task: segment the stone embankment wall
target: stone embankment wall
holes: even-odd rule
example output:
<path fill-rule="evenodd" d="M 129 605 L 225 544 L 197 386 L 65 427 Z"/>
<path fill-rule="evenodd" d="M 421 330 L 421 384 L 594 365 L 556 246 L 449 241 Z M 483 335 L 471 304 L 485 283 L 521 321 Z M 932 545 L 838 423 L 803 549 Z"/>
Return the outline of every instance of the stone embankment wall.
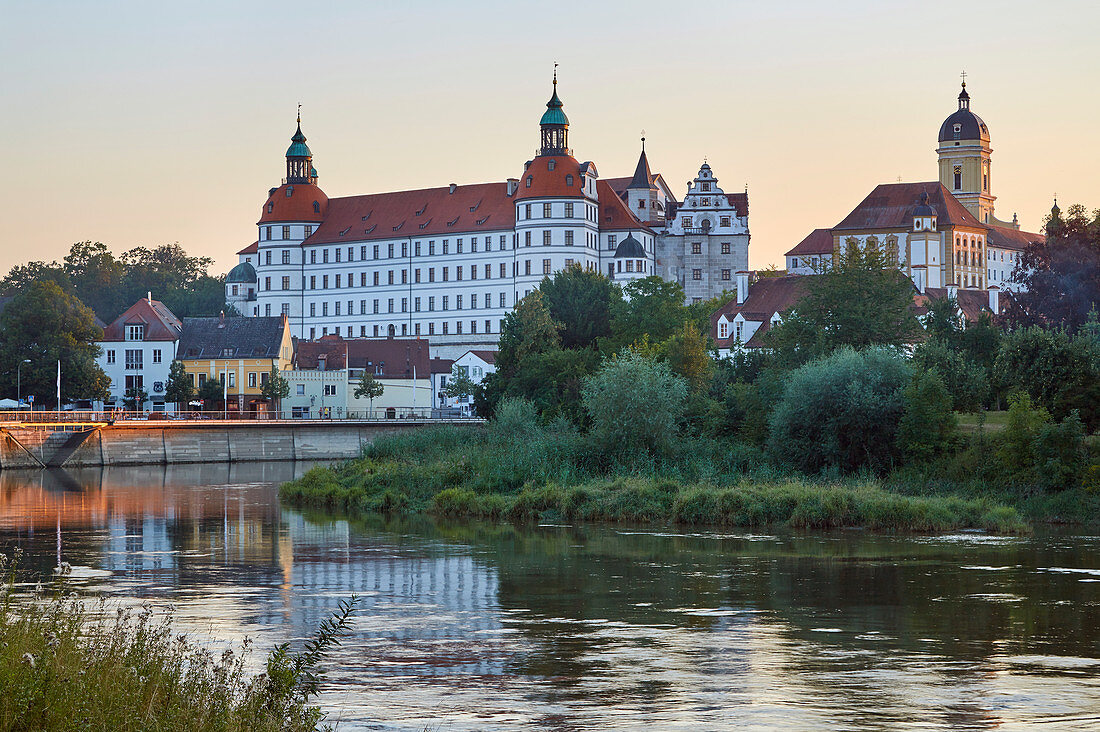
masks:
<path fill-rule="evenodd" d="M 54 432 L 36 427 L 8 427 L 0 430 L 0 468 L 38 468 L 48 464 L 78 467 L 226 462 L 316 460 L 350 459 L 358 456 L 363 448 L 379 436 L 423 427 L 434 422 L 427 420 L 404 420 L 389 422 L 324 422 L 304 424 L 289 424 L 285 422 L 153 424 L 119 424 L 91 429 L 85 436 L 73 439 L 73 432 Z"/>

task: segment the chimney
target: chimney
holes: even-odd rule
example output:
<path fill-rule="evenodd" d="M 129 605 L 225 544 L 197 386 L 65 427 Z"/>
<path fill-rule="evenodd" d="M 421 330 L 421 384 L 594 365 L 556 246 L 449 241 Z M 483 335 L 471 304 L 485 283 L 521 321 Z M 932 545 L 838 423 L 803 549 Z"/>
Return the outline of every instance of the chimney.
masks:
<path fill-rule="evenodd" d="M 988 291 L 989 301 L 989 308 L 994 315 L 999 315 L 999 288 L 995 285 L 989 287 Z"/>
<path fill-rule="evenodd" d="M 736 275 L 736 303 L 740 305 L 744 304 L 749 288 L 749 273 L 746 271 L 739 271 Z"/>
<path fill-rule="evenodd" d="M 454 183 L 450 183 L 449 186 L 449 193 L 452 194 L 454 193 L 457 187 L 458 186 Z"/>
<path fill-rule="evenodd" d="M 147 291 L 147 301 L 152 302 L 151 291 Z"/>
<path fill-rule="evenodd" d="M 947 297 L 953 299 L 957 299 L 958 290 L 958 286 L 955 282 L 947 285 Z"/>
<path fill-rule="evenodd" d="M 515 178 L 508 178 L 507 181 L 507 194 L 509 197 L 513 196 L 518 189 L 519 185 L 519 180 Z"/>

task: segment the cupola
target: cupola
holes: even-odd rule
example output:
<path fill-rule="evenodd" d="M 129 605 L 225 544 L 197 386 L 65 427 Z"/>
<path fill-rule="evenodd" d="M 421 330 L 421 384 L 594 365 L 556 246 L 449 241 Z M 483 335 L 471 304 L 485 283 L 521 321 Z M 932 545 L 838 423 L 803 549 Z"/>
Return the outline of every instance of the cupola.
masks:
<path fill-rule="evenodd" d="M 540 119 L 541 143 L 539 156 L 554 155 L 572 155 L 571 151 L 568 146 L 568 133 L 569 121 L 563 110 L 563 105 L 557 93 L 556 67 L 553 79 L 553 91 L 551 99 L 546 104 L 547 108 Z"/>

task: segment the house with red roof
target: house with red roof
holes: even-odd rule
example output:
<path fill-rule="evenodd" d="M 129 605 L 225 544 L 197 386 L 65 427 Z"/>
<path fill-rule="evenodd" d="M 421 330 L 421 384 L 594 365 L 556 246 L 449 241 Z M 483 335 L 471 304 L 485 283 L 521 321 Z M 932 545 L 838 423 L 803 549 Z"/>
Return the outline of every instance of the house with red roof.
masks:
<path fill-rule="evenodd" d="M 162 302 L 152 299 L 151 293 L 132 305 L 104 329 L 103 339 L 97 343 L 100 349 L 97 362 L 111 380 L 108 400 L 94 404 L 95 410 L 123 408 L 128 395 L 144 395 L 133 407 L 139 411 L 174 412 L 175 405 L 165 400 L 170 364 L 175 359 L 183 324 Z"/>

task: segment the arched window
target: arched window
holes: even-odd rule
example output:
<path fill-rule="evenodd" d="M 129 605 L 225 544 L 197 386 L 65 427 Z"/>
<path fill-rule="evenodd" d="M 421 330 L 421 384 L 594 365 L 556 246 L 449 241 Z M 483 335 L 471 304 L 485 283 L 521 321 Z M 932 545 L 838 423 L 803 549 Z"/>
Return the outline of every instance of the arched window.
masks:
<path fill-rule="evenodd" d="M 313 207 L 314 213 L 320 213 L 320 206 L 318 201 L 314 201 L 313 203 Z"/>

